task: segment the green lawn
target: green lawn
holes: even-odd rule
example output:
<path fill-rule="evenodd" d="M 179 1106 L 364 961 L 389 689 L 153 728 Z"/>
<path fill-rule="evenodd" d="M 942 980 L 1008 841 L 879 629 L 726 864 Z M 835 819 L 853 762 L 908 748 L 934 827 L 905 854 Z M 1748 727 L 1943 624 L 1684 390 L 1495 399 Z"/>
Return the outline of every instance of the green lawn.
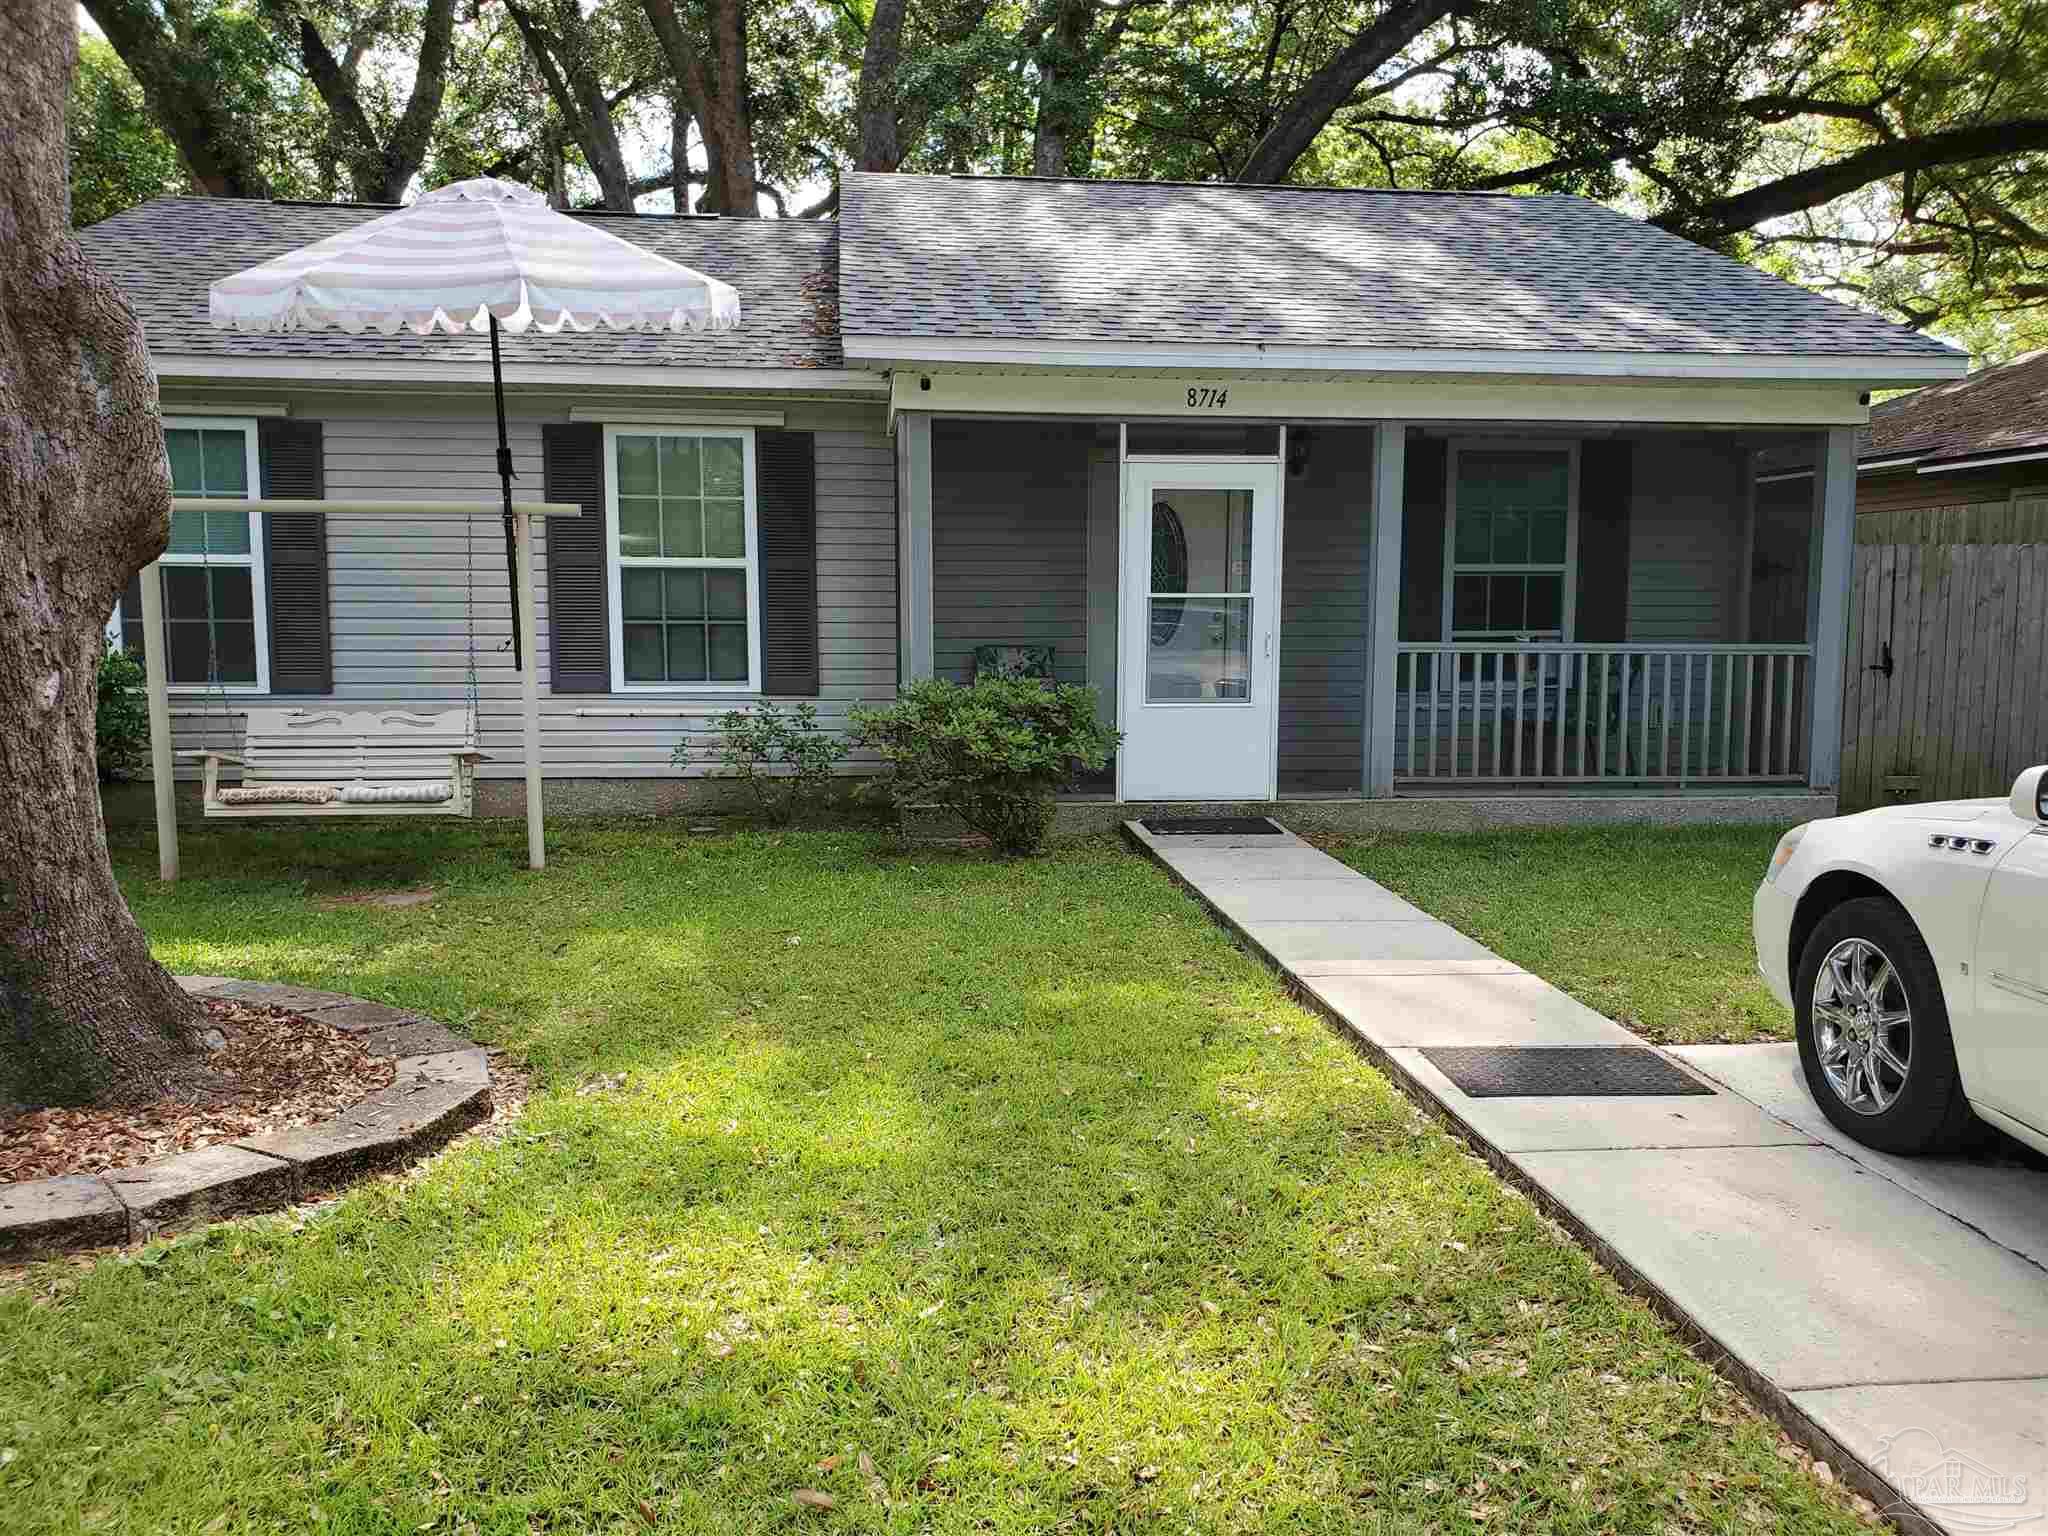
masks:
<path fill-rule="evenodd" d="M 1012 867 L 954 854 L 878 862 L 856 834 L 688 838 L 674 823 L 557 826 L 549 872 L 524 872 L 516 823 L 191 830 L 183 885 L 162 890 L 140 838 L 116 850 L 137 915 L 173 968 L 307 982 L 431 1010 L 532 1063 L 537 1092 L 505 1136 L 462 1143 L 418 1176 L 376 1182 L 313 1214 L 260 1219 L 92 1266 L 49 1265 L 0 1290 L 0 1529 L 10 1532 L 833 1530 L 932 1531 L 1854 1531 L 1862 1519 L 1635 1301 L 1281 991 L 1153 867 L 1106 841 Z M 440 888 L 434 906 L 396 911 L 320 905 L 337 890 L 417 882 Z M 830 1495 L 832 1511 L 798 1507 L 799 1488 Z"/>
<path fill-rule="evenodd" d="M 1676 1044 L 1791 1039 L 1792 1019 L 1756 975 L 1749 902 L 1783 827 L 1521 830 L 1452 835 L 1403 835 L 1349 840 L 1330 846 L 1334 855 L 1594 1008 L 1654 1041 Z"/>

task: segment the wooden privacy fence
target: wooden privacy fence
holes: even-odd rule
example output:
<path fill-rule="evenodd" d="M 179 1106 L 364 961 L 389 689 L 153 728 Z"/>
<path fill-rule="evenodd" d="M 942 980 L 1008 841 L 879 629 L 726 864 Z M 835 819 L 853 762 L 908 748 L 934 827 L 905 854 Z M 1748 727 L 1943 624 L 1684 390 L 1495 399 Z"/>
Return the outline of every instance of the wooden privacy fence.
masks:
<path fill-rule="evenodd" d="M 1857 519 L 1849 641 L 1845 671 L 1840 801 L 1843 812 L 1891 802 L 2003 795 L 2021 768 L 2048 760 L 2048 498 L 2024 501 L 1870 513 Z"/>

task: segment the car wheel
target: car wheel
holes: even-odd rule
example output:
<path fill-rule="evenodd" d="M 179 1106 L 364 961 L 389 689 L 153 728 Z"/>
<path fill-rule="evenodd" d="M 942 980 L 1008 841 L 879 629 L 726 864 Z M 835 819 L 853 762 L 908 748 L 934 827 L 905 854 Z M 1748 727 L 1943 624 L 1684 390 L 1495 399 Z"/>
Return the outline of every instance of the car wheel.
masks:
<path fill-rule="evenodd" d="M 1888 899 L 1869 897 L 1844 903 L 1823 916 L 1799 959 L 1794 988 L 1799 1052 L 1810 1093 L 1831 1122 L 1851 1138 L 1880 1151 L 1909 1155 L 1942 1149 L 1960 1142 L 1970 1125 L 1937 969 L 1921 934 L 1903 909 Z"/>

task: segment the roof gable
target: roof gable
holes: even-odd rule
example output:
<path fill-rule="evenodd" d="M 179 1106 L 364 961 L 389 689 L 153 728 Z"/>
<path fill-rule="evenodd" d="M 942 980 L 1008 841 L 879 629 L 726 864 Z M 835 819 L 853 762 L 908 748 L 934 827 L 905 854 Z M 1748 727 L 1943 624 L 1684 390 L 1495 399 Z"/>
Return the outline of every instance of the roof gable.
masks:
<path fill-rule="evenodd" d="M 842 323 L 845 335 L 1024 342 L 1244 345 L 1332 348 L 1870 357 L 1961 362 L 1954 350 L 1891 322 L 1822 297 L 1580 197 L 864 174 L 842 178 Z"/>

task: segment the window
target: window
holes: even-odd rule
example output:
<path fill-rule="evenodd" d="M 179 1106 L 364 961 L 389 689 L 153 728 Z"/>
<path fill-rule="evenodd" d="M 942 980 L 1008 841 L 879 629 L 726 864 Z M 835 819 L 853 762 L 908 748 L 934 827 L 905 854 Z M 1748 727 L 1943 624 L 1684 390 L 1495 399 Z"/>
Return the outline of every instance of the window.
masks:
<path fill-rule="evenodd" d="M 1452 640 L 1561 640 L 1570 633 L 1574 590 L 1572 562 L 1576 538 L 1576 452 L 1571 446 L 1453 446 L 1450 455 L 1449 515 L 1446 520 L 1446 630 Z"/>
<path fill-rule="evenodd" d="M 266 691 L 268 684 L 265 584 L 261 558 L 261 514 L 223 509 L 173 512 L 169 547 L 160 558 L 164 604 L 167 680 L 175 688 Z M 175 495 L 231 502 L 251 498 L 259 481 L 255 423 L 251 419 L 165 418 L 165 438 Z M 118 606 L 109 633 L 118 637 L 124 616 Z"/>
<path fill-rule="evenodd" d="M 758 687 L 758 604 L 752 432 L 742 430 L 696 431 L 612 427 L 606 433 L 610 461 L 608 538 L 614 611 L 613 674 L 623 686 L 751 691 Z"/>

